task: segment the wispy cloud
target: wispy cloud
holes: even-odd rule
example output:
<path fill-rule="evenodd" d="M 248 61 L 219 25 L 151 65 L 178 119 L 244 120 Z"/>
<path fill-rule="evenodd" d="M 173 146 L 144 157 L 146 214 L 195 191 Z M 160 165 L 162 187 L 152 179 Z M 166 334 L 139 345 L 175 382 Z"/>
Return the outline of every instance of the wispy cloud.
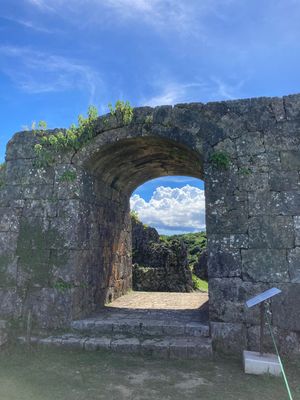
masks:
<path fill-rule="evenodd" d="M 156 95 L 142 101 L 143 104 L 151 106 L 174 104 L 187 101 L 190 93 L 196 89 L 204 88 L 204 84 L 200 83 L 187 83 L 189 84 L 181 83 L 174 82 L 172 83 L 160 84 L 154 86 L 159 86 L 163 87 L 162 91 Z"/>
<path fill-rule="evenodd" d="M 6 20 L 17 24 L 29 29 L 36 30 L 34 31 L 45 33 L 54 33 L 55 31 L 56 30 L 51 30 L 44 27 L 35 22 L 27 20 L 19 19 L 14 17 L 6 16 L 1 16 L 0 18 L 2 18 Z"/>
<path fill-rule="evenodd" d="M 225 2 L 231 2 L 237 0 L 205 0 L 200 2 L 197 0 L 181 1 L 183 0 L 107 0 L 105 1 L 93 0 L 27 0 L 28 4 L 43 12 L 54 12 L 64 18 L 77 23 L 77 19 L 80 18 L 81 24 L 88 20 L 93 22 L 101 16 L 101 22 L 105 24 L 109 20 L 116 24 L 134 20 L 139 23 L 142 22 L 161 32 L 175 32 L 180 36 L 192 36 L 202 40 L 206 38 L 205 28 L 207 15 L 221 13 L 221 9 L 220 5 Z"/>
<path fill-rule="evenodd" d="M 215 86 L 212 96 L 216 97 L 218 99 L 232 100 L 237 98 L 240 97 L 240 93 L 243 86 L 245 82 L 245 79 L 241 79 L 236 81 L 234 84 L 227 82 L 220 78 L 216 77 L 211 77 L 211 82 L 216 85 Z"/>
<path fill-rule="evenodd" d="M 154 96 L 141 100 L 141 104 L 152 106 L 172 104 L 173 105 L 177 103 L 197 101 L 202 102 L 220 100 L 231 100 L 241 96 L 241 90 L 245 80 L 238 80 L 233 84 L 230 83 L 220 78 L 212 77 L 203 82 L 199 81 L 186 83 L 163 81 L 164 80 L 151 81 L 154 89 L 160 88 L 160 91 Z"/>
<path fill-rule="evenodd" d="M 49 54 L 33 50 L 29 48 L 6 46 L 0 46 L 0 60 L 3 59 L 0 67 L 5 74 L 9 76 L 16 86 L 22 90 L 32 94 L 36 93 L 55 92 L 78 89 L 79 90 L 88 92 L 90 97 L 90 101 L 93 100 L 96 90 L 102 87 L 102 81 L 98 73 L 88 66 L 71 59 L 57 55 Z M 16 58 L 17 62 L 6 65 L 7 60 L 11 61 Z"/>
<path fill-rule="evenodd" d="M 51 0 L 47 2 L 44 0 L 27 0 L 28 3 L 38 8 L 43 11 L 49 11 L 53 12 L 55 10 L 54 7 L 50 6 L 49 4 L 53 3 L 55 6 L 57 2 L 52 0 Z"/>

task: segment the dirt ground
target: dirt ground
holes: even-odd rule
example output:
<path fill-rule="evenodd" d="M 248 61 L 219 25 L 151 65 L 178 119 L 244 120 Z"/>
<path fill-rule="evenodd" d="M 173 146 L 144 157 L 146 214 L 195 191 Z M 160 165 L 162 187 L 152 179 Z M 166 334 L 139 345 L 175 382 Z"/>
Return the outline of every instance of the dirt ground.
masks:
<path fill-rule="evenodd" d="M 133 291 L 128 294 L 122 296 L 107 305 L 110 308 L 117 308 L 121 309 L 125 308 L 140 309 L 147 309 L 149 310 L 154 309 L 161 310 L 159 309 L 170 310 L 195 310 L 201 308 L 208 300 L 208 293 L 202 293 L 196 292 L 192 293 L 162 292 L 143 292 Z"/>
<path fill-rule="evenodd" d="M 0 353 L 0 400 L 96 400 L 100 399 L 111 400 L 189 400 L 193 399 L 220 400 L 255 400 L 259 399 L 270 400 L 283 400 L 288 398 L 282 379 L 267 376 L 257 377 L 243 374 L 240 360 L 222 358 L 212 361 L 166 361 L 151 359 L 128 355 L 103 352 L 64 351 L 56 349 L 41 349 L 29 352 L 25 348 L 15 347 Z M 295 400 L 300 400 L 300 360 L 288 363 L 287 370 Z"/>

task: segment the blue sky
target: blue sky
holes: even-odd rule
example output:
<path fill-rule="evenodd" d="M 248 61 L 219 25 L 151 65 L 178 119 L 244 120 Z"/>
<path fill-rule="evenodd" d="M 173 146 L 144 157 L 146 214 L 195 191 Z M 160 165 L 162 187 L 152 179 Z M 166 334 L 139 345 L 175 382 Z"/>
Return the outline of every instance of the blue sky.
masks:
<path fill-rule="evenodd" d="M 46 120 L 49 127 L 65 127 L 76 121 L 76 115 L 85 112 L 89 104 L 96 104 L 102 113 L 107 111 L 107 104 L 118 99 L 129 100 L 132 105 L 156 105 L 195 101 L 205 102 L 219 100 L 261 96 L 277 96 L 300 92 L 299 64 L 300 60 L 300 2 L 296 0 L 103 0 L 1 0 L 0 5 L 0 162 L 4 160 L 5 144 L 15 132 L 21 130 L 23 126 L 30 126 L 33 120 Z M 160 187 L 151 182 L 148 189 L 142 188 L 144 199 L 151 200 L 153 189 Z M 163 185 L 173 187 L 174 181 L 165 181 Z M 181 182 L 182 187 L 192 182 Z"/>

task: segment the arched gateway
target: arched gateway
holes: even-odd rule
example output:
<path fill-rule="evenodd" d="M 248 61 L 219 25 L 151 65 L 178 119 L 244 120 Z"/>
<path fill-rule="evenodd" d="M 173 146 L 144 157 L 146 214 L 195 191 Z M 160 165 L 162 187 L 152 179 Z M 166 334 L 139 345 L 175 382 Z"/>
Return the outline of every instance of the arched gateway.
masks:
<path fill-rule="evenodd" d="M 99 118 L 94 137 L 78 151 L 59 154 L 54 165 L 44 168 L 35 168 L 33 147 L 37 137 L 31 132 L 17 133 L 7 146 L 6 165 L 0 190 L 0 318 L 21 318 L 30 310 L 36 324 L 47 329 L 68 326 L 72 320 L 87 316 L 106 301 L 124 294 L 131 286 L 131 231 L 129 213 L 129 198 L 134 189 L 147 180 L 167 175 L 187 175 L 203 179 L 205 183 L 209 266 L 210 325 L 213 342 L 216 349 L 235 351 L 257 343 L 259 321 L 256 311 L 246 310 L 244 303 L 247 298 L 271 286 L 279 286 L 284 293 L 272 302 L 273 319 L 282 348 L 287 351 L 300 352 L 300 178 L 300 95 L 281 98 L 263 98 L 204 104 L 198 103 L 135 109 L 132 122 L 125 126 L 112 116 Z"/>

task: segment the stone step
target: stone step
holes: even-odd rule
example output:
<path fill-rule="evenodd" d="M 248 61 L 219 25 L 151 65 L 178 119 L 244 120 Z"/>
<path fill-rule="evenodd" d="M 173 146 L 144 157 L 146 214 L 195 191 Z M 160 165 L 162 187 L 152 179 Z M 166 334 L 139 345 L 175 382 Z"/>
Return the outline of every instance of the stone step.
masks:
<path fill-rule="evenodd" d="M 169 337 L 145 339 L 138 337 L 127 337 L 123 335 L 109 336 L 96 336 L 90 337 L 71 334 L 67 334 L 59 336 L 50 336 L 45 338 L 31 337 L 31 344 L 46 346 L 52 346 L 73 349 L 80 349 L 90 351 L 96 351 L 102 349 L 108 350 L 116 352 L 129 353 L 151 356 L 168 359 L 206 359 L 212 357 L 212 346 L 210 338 L 185 336 L 179 337 Z M 26 343 L 26 337 L 19 337 L 19 342 Z"/>
<path fill-rule="evenodd" d="M 196 321 L 168 321 L 151 319 L 147 320 L 143 319 L 125 318 L 120 319 L 114 318 L 89 318 L 87 319 L 72 321 L 71 327 L 75 332 L 93 334 L 93 335 L 106 334 L 123 334 L 141 336 L 156 336 L 160 335 L 201 337 L 209 337 L 209 325 L 207 324 Z"/>

